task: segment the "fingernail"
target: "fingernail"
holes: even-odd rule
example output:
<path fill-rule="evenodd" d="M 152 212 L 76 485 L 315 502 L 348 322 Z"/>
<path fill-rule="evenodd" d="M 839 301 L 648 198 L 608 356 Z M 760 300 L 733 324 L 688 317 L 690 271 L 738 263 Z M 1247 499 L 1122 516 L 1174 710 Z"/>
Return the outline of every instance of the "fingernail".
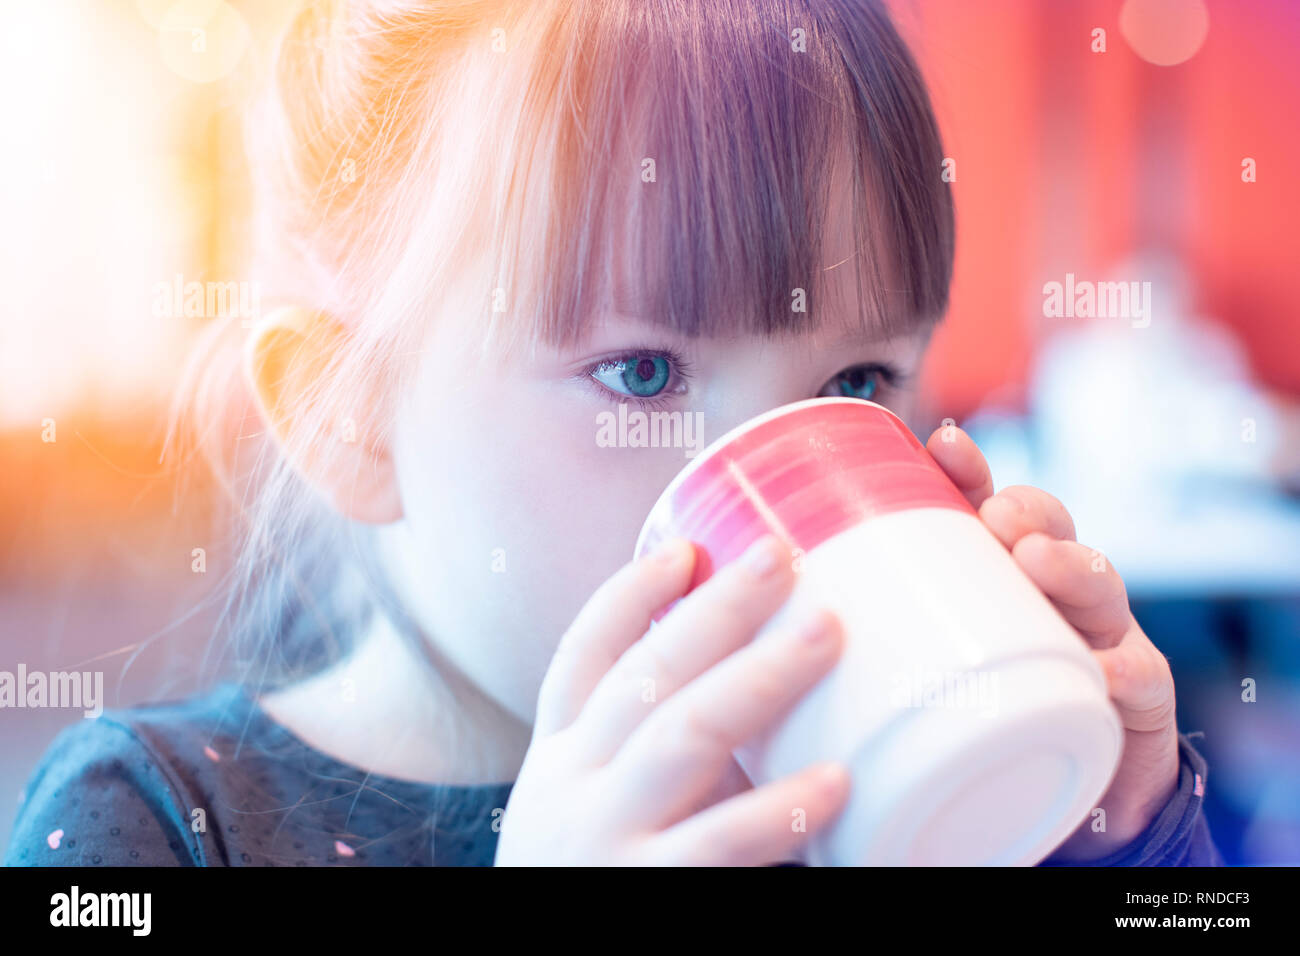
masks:
<path fill-rule="evenodd" d="M 681 560 L 685 552 L 683 547 L 684 539 L 678 537 L 669 539 L 661 543 L 650 555 L 650 559 L 654 564 L 670 566 Z"/>
<path fill-rule="evenodd" d="M 1025 511 L 1025 504 L 1017 497 L 1013 495 L 1003 494 L 999 499 L 1005 502 L 1018 514 L 1023 514 Z"/>
<path fill-rule="evenodd" d="M 794 630 L 796 638 L 805 644 L 816 645 L 825 642 L 832 632 L 830 615 L 820 607 L 803 610 L 799 615 Z"/>
<path fill-rule="evenodd" d="M 825 793 L 832 794 L 840 791 L 847 770 L 843 765 L 834 763 L 823 764 L 817 773 L 818 784 Z"/>
<path fill-rule="evenodd" d="M 777 538 L 772 535 L 765 535 L 747 549 L 742 558 L 743 566 L 755 575 L 761 578 L 769 576 L 776 571 L 782 560 Z"/>

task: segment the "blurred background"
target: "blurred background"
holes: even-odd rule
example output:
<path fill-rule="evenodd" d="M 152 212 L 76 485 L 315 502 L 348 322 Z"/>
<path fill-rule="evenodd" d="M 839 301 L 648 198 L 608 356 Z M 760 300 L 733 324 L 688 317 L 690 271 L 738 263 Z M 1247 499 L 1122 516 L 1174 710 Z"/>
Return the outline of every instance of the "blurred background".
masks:
<path fill-rule="evenodd" d="M 997 487 L 1024 482 L 1046 488 L 1070 507 L 1081 540 L 1101 550 L 1125 578 L 1137 618 L 1170 660 L 1178 687 L 1180 729 L 1194 733 L 1211 766 L 1206 805 L 1214 837 L 1230 864 L 1300 864 L 1300 294 L 1300 200 L 1295 162 L 1300 155 L 1300 2 L 1289 0 L 895 0 L 889 4 L 924 68 L 938 112 L 957 206 L 958 242 L 952 304 L 923 376 L 923 410 L 912 426 L 923 437 L 947 418 L 968 429 L 988 455 Z M 0 671 L 104 670 L 106 706 L 127 706 L 197 691 L 221 605 L 211 597 L 233 560 L 211 522 L 215 489 L 200 477 L 179 489 L 175 464 L 162 456 L 167 418 L 189 344 L 223 312 L 256 319 L 259 288 L 246 269 L 248 182 L 239 121 L 275 33 L 294 4 L 273 0 L 10 0 L 0 16 L 0 280 L 9 291 L 0 301 Z M 24 780 L 57 730 L 81 712 L 30 708 L 0 713 L 0 854 L 7 841 Z M 207 290 L 200 308 L 185 307 L 191 282 Z"/>

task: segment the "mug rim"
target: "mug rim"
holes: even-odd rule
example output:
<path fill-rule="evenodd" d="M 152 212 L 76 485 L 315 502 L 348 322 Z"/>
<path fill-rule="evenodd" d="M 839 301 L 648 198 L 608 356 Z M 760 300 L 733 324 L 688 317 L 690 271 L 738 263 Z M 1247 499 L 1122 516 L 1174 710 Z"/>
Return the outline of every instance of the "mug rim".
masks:
<path fill-rule="evenodd" d="M 870 400 L 841 396 L 822 396 L 804 399 L 778 406 L 742 422 L 712 441 L 672 478 L 646 514 L 634 547 L 634 556 L 639 556 L 653 519 L 663 503 L 667 499 L 708 460 L 713 457 L 725 446 L 746 433 L 775 419 L 799 412 L 812 405 L 823 406 L 835 404 L 849 404 L 870 406 L 886 413 L 907 427 L 897 414 L 884 406 Z"/>

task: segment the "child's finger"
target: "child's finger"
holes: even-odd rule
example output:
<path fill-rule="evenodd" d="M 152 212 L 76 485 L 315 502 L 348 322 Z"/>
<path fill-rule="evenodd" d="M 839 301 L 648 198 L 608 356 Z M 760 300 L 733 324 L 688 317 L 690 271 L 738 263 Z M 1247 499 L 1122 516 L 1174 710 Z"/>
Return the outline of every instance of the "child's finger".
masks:
<path fill-rule="evenodd" d="M 620 656 L 645 633 L 655 612 L 686 592 L 694 575 L 695 547 L 684 539 L 673 539 L 654 551 L 624 566 L 596 590 L 561 640 L 540 687 L 533 734 L 551 734 L 569 725 L 580 711 L 595 686 Z"/>
<path fill-rule="evenodd" d="M 1093 648 L 1109 648 L 1119 644 L 1134 622 L 1127 599 L 1126 589 L 1120 575 L 1100 553 L 1074 541 L 1058 540 L 1044 533 L 1035 532 L 1022 537 L 1012 549 L 1012 555 L 1024 572 L 1055 605 L 1064 617 Z"/>
<path fill-rule="evenodd" d="M 774 534 L 767 534 L 679 602 L 649 633 L 633 645 L 598 682 L 573 726 L 580 729 L 582 758 L 597 764 L 612 758 L 633 730 L 675 692 L 748 642 L 789 597 L 795 578 L 790 547 Z"/>
<path fill-rule="evenodd" d="M 957 426 L 940 426 L 930 437 L 926 444 L 927 450 L 974 508 L 978 509 L 983 501 L 993 493 L 993 483 L 991 473 L 983 454 L 968 435 Z"/>
<path fill-rule="evenodd" d="M 843 808 L 852 785 L 850 775 L 842 765 L 817 764 L 792 775 L 728 799 L 665 830 L 653 838 L 653 858 L 672 865 L 713 865 L 756 866 L 789 859 L 810 835 L 830 823 Z"/>
<path fill-rule="evenodd" d="M 834 613 L 808 607 L 797 614 L 797 619 L 733 654 L 691 682 L 640 723 L 608 765 L 613 777 L 606 796 L 626 810 L 636 825 L 653 829 L 670 825 L 685 817 L 716 782 L 722 767 L 734 750 L 769 729 L 824 677 L 835 664 L 842 646 L 842 630 Z"/>
<path fill-rule="evenodd" d="M 1115 702 L 1126 730 L 1145 733 L 1165 730 L 1174 719 L 1175 705 L 1174 681 L 1167 660 L 1136 624 L 1123 641 L 1115 647 L 1094 651 L 1094 656 L 1105 674 L 1110 697 Z"/>
<path fill-rule="evenodd" d="M 987 498 L 978 508 L 980 518 L 1008 549 L 1027 534 L 1041 532 L 1057 539 L 1072 541 L 1076 538 L 1075 528 L 1069 512 L 1059 500 L 1041 489 L 1024 485 L 1012 485 Z"/>

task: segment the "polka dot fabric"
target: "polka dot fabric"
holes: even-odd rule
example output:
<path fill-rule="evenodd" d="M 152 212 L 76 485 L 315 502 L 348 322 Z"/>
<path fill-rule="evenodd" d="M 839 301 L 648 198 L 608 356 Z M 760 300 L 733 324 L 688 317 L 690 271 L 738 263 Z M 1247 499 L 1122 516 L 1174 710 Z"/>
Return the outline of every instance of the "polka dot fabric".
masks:
<path fill-rule="evenodd" d="M 78 721 L 58 734 L 29 780 L 4 863 L 12 866 L 491 866 L 498 836 L 492 828 L 512 789 L 509 783 L 478 786 L 431 785 L 373 775 L 312 748 L 274 720 L 237 684 L 222 684 L 209 693 L 178 702 L 103 713 L 98 719 Z M 1208 771 L 1205 761 L 1186 735 L 1179 734 L 1180 770 L 1177 791 L 1141 836 L 1104 859 L 1085 862 L 1042 862 L 1043 866 L 1222 866 L 1202 812 Z"/>
<path fill-rule="evenodd" d="M 432 785 L 374 775 L 310 747 L 269 717 L 238 684 L 223 684 L 208 693 L 178 702 L 104 713 L 97 719 L 80 720 L 57 735 L 28 782 L 5 861 L 10 866 L 426 866 L 491 866 L 497 843 L 493 825 L 510 794 L 510 783 L 476 786 Z"/>

